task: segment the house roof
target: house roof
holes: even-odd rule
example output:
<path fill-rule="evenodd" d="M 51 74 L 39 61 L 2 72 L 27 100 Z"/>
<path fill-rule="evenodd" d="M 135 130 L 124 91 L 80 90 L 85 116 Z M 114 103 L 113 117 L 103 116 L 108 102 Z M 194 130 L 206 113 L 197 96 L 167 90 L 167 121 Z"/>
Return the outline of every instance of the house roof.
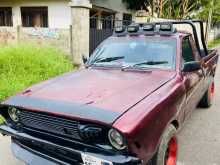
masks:
<path fill-rule="evenodd" d="M 92 5 L 92 8 L 96 10 L 99 10 L 110 13 L 117 13 L 117 11 L 103 7 L 95 5 Z"/>

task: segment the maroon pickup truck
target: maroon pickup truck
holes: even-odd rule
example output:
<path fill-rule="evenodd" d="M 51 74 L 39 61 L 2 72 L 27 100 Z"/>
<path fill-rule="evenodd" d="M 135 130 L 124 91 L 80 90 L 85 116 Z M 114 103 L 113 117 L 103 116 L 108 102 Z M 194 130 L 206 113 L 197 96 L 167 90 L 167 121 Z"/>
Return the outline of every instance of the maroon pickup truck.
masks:
<path fill-rule="evenodd" d="M 88 60 L 84 58 L 85 68 L 42 83 L 34 86 L 19 94 L 1 103 L 0 108 L 0 114 L 6 121 L 0 125 L 0 133 L 11 136 L 12 142 L 12 151 L 16 157 L 31 165 L 69 164 L 76 165 L 144 165 L 148 164 L 159 165 L 176 165 L 178 149 L 177 139 L 176 135 L 190 114 L 198 106 L 209 108 L 212 104 L 215 86 L 214 80 L 218 57 L 217 50 L 207 50 L 204 38 L 202 21 L 182 21 L 178 22 L 160 22 L 145 24 L 133 24 L 127 27 L 117 27 L 113 35 L 102 43 L 94 52 Z M 192 28 L 193 33 L 176 31 L 175 25 L 187 25 Z M 197 34 L 195 24 L 200 25 L 201 33 Z"/>

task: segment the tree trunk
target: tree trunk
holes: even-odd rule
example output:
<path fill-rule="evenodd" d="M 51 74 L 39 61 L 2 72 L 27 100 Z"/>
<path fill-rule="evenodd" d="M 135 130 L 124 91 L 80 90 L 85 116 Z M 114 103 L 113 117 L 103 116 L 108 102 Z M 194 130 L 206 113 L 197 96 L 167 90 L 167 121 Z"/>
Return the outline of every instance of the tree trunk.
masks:
<path fill-rule="evenodd" d="M 163 11 L 163 0 L 160 0 L 159 4 L 160 8 L 159 11 L 160 9 L 159 13 L 159 17 L 162 17 Z"/>

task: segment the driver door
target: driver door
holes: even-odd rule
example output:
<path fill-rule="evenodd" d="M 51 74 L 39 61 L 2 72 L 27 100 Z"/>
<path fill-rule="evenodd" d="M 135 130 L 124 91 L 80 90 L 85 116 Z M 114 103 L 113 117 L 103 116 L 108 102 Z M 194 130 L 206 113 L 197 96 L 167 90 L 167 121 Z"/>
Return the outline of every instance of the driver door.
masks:
<path fill-rule="evenodd" d="M 202 84 L 204 79 L 204 75 L 202 69 L 191 72 L 183 72 L 184 82 L 184 83 L 186 90 L 186 101 L 185 110 L 184 114 L 185 118 L 196 108 L 198 103 L 201 98 L 199 97 L 201 96 Z M 201 60 L 197 51 L 193 44 L 194 43 L 192 37 L 190 36 L 186 37 L 185 37 L 182 42 L 182 64 L 184 67 L 184 64 L 188 62 L 197 61 Z"/>

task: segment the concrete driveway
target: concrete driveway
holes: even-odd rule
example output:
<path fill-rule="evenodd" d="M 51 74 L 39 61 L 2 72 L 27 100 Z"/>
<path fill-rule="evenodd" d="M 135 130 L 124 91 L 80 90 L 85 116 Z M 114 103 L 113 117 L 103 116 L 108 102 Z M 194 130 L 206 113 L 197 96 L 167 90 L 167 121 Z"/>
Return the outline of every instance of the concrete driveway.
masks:
<path fill-rule="evenodd" d="M 10 149 L 10 139 L 7 137 L 3 137 L 1 134 L 0 136 L 0 165 L 24 165 L 23 163 L 18 160 L 17 160 L 14 158 Z"/>
<path fill-rule="evenodd" d="M 179 135 L 179 156 L 178 165 L 220 165 L 220 67 L 219 67 L 216 75 L 216 93 L 214 105 L 209 109 L 196 109 L 193 113 L 190 119 L 186 122 L 185 126 L 182 130 Z M 24 164 L 14 158 L 10 150 L 10 139 L 7 137 L 2 137 L 0 134 L 0 165 L 22 165 Z"/>

